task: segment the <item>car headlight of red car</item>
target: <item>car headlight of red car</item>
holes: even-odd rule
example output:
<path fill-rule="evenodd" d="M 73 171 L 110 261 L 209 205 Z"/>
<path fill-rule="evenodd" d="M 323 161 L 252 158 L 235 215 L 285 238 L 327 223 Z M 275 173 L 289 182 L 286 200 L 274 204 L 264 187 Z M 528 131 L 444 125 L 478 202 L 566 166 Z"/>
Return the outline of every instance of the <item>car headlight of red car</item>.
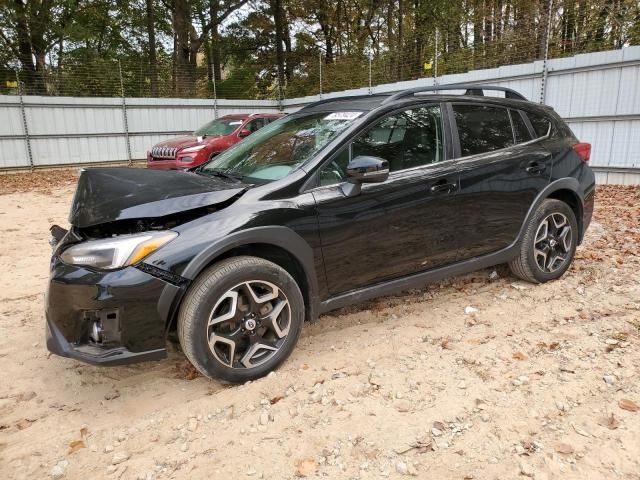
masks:
<path fill-rule="evenodd" d="M 207 146 L 205 145 L 199 145 L 191 147 L 190 147 L 180 150 L 179 154 L 195 153 L 205 148 Z"/>

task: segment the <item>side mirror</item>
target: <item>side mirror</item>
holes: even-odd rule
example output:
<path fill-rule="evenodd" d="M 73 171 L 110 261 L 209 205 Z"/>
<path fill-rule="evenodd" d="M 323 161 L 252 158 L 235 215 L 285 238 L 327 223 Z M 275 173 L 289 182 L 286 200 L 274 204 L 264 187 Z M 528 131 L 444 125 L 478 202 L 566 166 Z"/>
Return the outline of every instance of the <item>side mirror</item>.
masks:
<path fill-rule="evenodd" d="M 250 130 L 244 128 L 239 131 L 238 136 L 241 138 L 249 136 L 251 134 Z"/>
<path fill-rule="evenodd" d="M 350 161 L 347 167 L 347 176 L 349 180 L 343 187 L 343 193 L 348 196 L 359 195 L 362 183 L 378 183 L 386 181 L 389 175 L 389 168 L 388 161 L 381 158 L 370 156 L 358 156 Z"/>

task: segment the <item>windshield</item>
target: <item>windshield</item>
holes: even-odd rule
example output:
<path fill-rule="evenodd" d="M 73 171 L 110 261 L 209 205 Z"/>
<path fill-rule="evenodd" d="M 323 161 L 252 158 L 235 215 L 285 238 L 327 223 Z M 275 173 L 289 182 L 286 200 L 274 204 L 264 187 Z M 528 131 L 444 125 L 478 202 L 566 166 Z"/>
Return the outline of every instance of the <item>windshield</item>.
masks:
<path fill-rule="evenodd" d="M 352 123 L 362 112 L 323 112 L 303 115 L 292 115 L 278 120 L 261 129 L 232 148 L 216 157 L 201 168 L 200 172 L 212 174 L 216 172 L 239 178 L 250 178 L 257 181 L 271 181 L 281 179 L 303 164 Z"/>
<path fill-rule="evenodd" d="M 220 119 L 209 122 L 195 131 L 193 135 L 202 137 L 207 136 L 224 136 L 232 133 L 243 123 L 243 119 Z"/>

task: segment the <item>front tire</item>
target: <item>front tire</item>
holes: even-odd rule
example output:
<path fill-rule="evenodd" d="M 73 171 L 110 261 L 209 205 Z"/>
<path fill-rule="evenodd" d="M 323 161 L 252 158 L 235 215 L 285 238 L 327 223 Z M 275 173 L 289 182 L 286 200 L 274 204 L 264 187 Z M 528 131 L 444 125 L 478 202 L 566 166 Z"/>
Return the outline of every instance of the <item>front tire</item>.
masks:
<path fill-rule="evenodd" d="M 262 377 L 277 367 L 290 355 L 299 337 L 304 319 L 304 302 L 300 289 L 291 275 L 278 265 L 257 257 L 241 256 L 227 259 L 213 265 L 200 274 L 188 291 L 180 307 L 178 319 L 178 334 L 183 351 L 192 364 L 204 375 L 234 383 L 239 383 Z"/>
<path fill-rule="evenodd" d="M 554 199 L 545 199 L 534 214 L 527 226 L 520 249 L 519 255 L 508 263 L 512 272 L 521 279 L 534 283 L 542 283 L 559 278 L 564 274 L 571 264 L 577 247 L 578 231 L 577 221 L 573 210 L 564 202 Z"/>

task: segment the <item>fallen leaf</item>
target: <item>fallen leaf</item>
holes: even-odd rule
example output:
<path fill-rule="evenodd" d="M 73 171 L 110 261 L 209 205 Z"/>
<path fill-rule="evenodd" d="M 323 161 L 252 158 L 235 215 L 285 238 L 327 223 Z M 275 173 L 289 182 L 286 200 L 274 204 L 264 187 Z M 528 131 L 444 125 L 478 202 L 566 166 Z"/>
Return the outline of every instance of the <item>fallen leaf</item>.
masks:
<path fill-rule="evenodd" d="M 574 424 L 572 424 L 573 429 L 580 435 L 586 437 L 591 437 L 591 434 L 582 429 L 578 427 Z"/>
<path fill-rule="evenodd" d="M 318 462 L 315 459 L 309 458 L 305 459 L 300 459 L 295 462 L 296 472 L 295 470 L 295 475 L 299 477 L 305 477 L 316 472 L 319 466 Z"/>
<path fill-rule="evenodd" d="M 86 448 L 84 441 L 80 440 L 75 440 L 69 443 L 69 449 L 68 454 L 71 454 L 82 448 Z"/>
<path fill-rule="evenodd" d="M 619 401 L 619 406 L 621 409 L 633 412 L 637 412 L 640 408 L 636 403 L 630 400 L 626 399 L 623 399 Z"/>
<path fill-rule="evenodd" d="M 275 404 L 284 398 L 283 396 L 279 395 L 270 399 L 270 404 Z"/>
<path fill-rule="evenodd" d="M 19 430 L 23 430 L 30 427 L 34 421 L 24 418 L 15 423 L 17 424 L 16 425 Z"/>
<path fill-rule="evenodd" d="M 564 443 L 558 443 L 555 448 L 556 452 L 563 454 L 573 454 L 575 451 L 574 447 L 568 444 Z"/>
<path fill-rule="evenodd" d="M 433 452 L 434 448 L 432 439 L 427 440 L 429 441 L 418 442 L 418 446 L 416 450 L 417 453 L 423 454 L 429 452 Z"/>
<path fill-rule="evenodd" d="M 559 342 L 552 342 L 549 346 L 549 350 L 553 350 L 551 351 L 557 350 L 560 346 Z"/>
<path fill-rule="evenodd" d="M 105 394 L 104 397 L 105 400 L 112 400 L 120 397 L 120 394 L 118 390 L 115 389 Z"/>
<path fill-rule="evenodd" d="M 438 421 L 434 421 L 433 423 L 433 427 L 443 432 L 444 432 L 448 429 L 447 428 L 444 423 Z"/>
<path fill-rule="evenodd" d="M 612 414 L 608 417 L 603 418 L 598 421 L 599 426 L 600 425 L 606 427 L 612 430 L 614 430 L 618 428 L 619 424 L 618 420 L 615 418 L 613 414 Z"/>
<path fill-rule="evenodd" d="M 526 356 L 523 352 L 519 351 L 516 352 L 512 354 L 513 358 L 519 360 L 523 360 L 527 357 Z"/>
<path fill-rule="evenodd" d="M 38 395 L 33 391 L 28 391 L 30 392 L 25 392 L 21 393 L 16 396 L 16 400 L 19 402 L 26 402 L 36 397 Z"/>

